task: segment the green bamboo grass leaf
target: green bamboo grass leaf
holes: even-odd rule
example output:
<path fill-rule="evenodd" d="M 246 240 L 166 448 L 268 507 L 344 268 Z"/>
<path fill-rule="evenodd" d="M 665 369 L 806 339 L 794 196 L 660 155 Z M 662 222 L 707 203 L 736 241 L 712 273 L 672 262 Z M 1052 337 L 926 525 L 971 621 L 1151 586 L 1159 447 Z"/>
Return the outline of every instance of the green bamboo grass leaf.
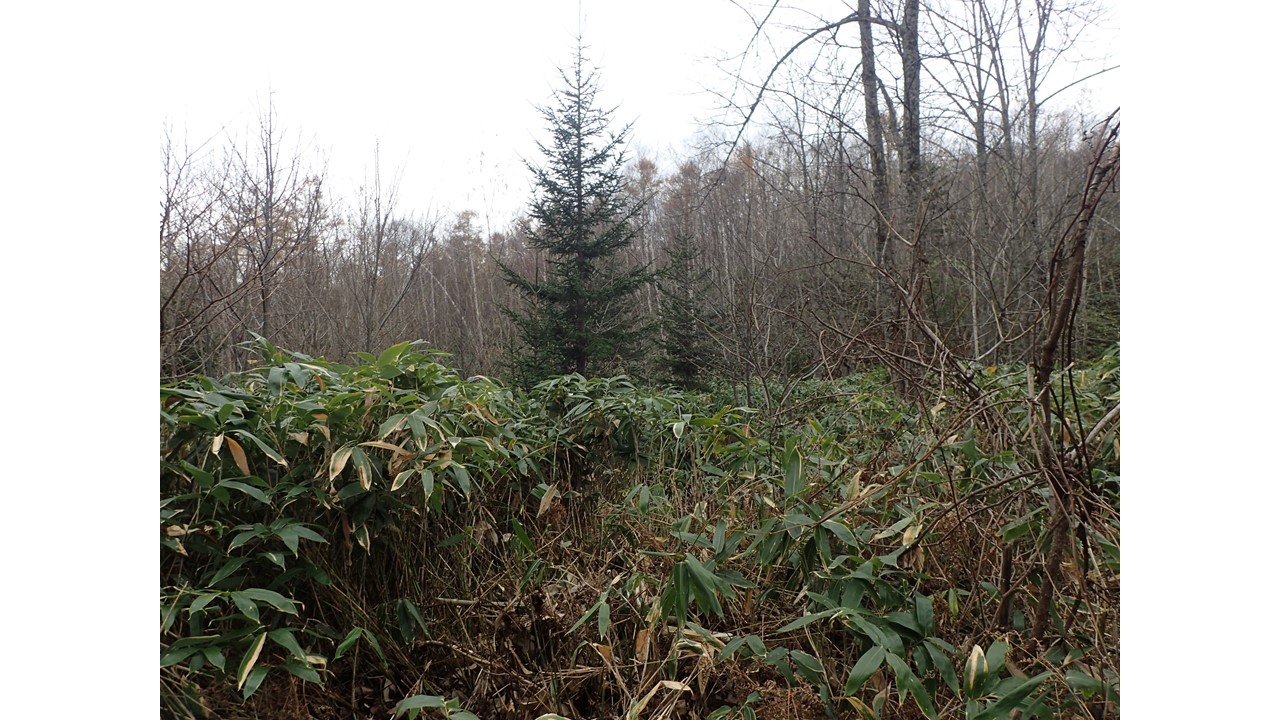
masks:
<path fill-rule="evenodd" d="M 229 577 L 243 566 L 249 559 L 240 557 L 231 559 L 218 570 L 208 582 L 209 586 L 215 586 L 222 581 Z"/>
<path fill-rule="evenodd" d="M 356 469 L 358 482 L 363 490 L 370 491 L 372 484 L 372 480 L 375 474 L 367 455 L 363 449 L 357 446 L 351 449 L 351 457 L 352 463 Z"/>
<path fill-rule="evenodd" d="M 261 490 L 250 485 L 241 482 L 229 480 L 224 480 L 218 483 L 216 487 L 223 487 L 237 490 L 247 495 L 261 503 L 267 505 L 271 504 L 269 497 Z"/>
<path fill-rule="evenodd" d="M 844 695 L 851 696 L 856 694 L 870 677 L 881 665 L 886 655 L 885 649 L 876 645 L 861 656 L 851 670 L 845 686 Z"/>
<path fill-rule="evenodd" d="M 782 460 L 784 475 L 784 490 L 786 498 L 792 498 L 802 493 L 807 487 L 804 481 L 801 455 L 794 445 L 794 440 L 788 436 L 783 452 Z"/>
<path fill-rule="evenodd" d="M 257 604 L 250 596 L 243 592 L 238 591 L 234 591 L 229 594 L 232 601 L 236 606 L 239 611 L 255 623 L 260 622 L 259 611 Z"/>
<path fill-rule="evenodd" d="M 1004 669 L 1005 663 L 1005 658 L 1009 647 L 1007 642 L 1001 640 L 997 640 L 992 642 L 989 648 L 986 652 L 986 659 L 990 673 L 997 675 Z"/>
<path fill-rule="evenodd" d="M 514 516 L 511 521 L 512 523 L 512 534 L 519 544 L 522 547 L 528 552 L 532 554 L 536 553 L 536 550 L 524 527 Z"/>
<path fill-rule="evenodd" d="M 946 653 L 933 642 L 933 638 L 929 638 L 924 644 L 925 648 L 946 685 L 959 696 L 961 691 L 954 665 Z"/>
<path fill-rule="evenodd" d="M 792 660 L 796 665 L 801 674 L 807 679 L 817 685 L 823 682 L 822 678 L 825 677 L 825 669 L 821 661 L 812 655 L 799 650 L 791 650 L 790 655 Z"/>
<path fill-rule="evenodd" d="M 237 672 L 237 689 L 243 688 L 246 684 L 248 678 L 259 656 L 267 638 L 267 633 L 262 633 L 251 643 L 241 663 Z M 246 690 L 245 698 L 252 694 L 252 690 Z M 261 683 L 261 677 L 259 677 L 257 682 Z"/>
<path fill-rule="evenodd" d="M 584 624 L 591 616 L 599 612 L 600 608 L 605 605 L 611 588 L 607 588 L 601 592 L 597 600 L 569 629 L 568 634 L 571 634 Z"/>
<path fill-rule="evenodd" d="M 704 612 L 710 611 L 718 617 L 723 617 L 723 610 L 717 597 L 722 587 L 722 583 L 717 577 L 692 555 L 686 553 L 684 564 L 688 569 L 692 583 L 691 588 L 700 607 Z"/>
<path fill-rule="evenodd" d="M 202 648 L 189 646 L 181 648 L 171 649 L 161 656 L 160 663 L 161 668 L 172 666 L 200 652 Z"/>
<path fill-rule="evenodd" d="M 932 634 L 934 630 L 934 614 L 932 597 L 928 597 L 918 594 L 915 597 L 915 618 L 923 634 L 928 635 Z"/>
<path fill-rule="evenodd" d="M 222 672 L 225 672 L 225 657 L 221 649 L 216 647 L 206 647 L 201 650 L 202 654 L 208 662 Z"/>
<path fill-rule="evenodd" d="M 600 639 L 604 640 L 607 636 L 610 625 L 610 605 L 606 600 L 599 608 L 597 627 Z"/>
<path fill-rule="evenodd" d="M 295 602 L 273 591 L 260 588 L 250 588 L 242 591 L 243 594 L 255 600 L 265 602 L 280 611 L 296 616 L 298 613 Z"/>
<path fill-rule="evenodd" d="M 392 483 L 389 489 L 392 493 L 397 491 L 417 472 L 413 469 L 407 469 L 397 474 Z"/>
<path fill-rule="evenodd" d="M 968 718 L 968 720 L 1002 720 L 1043 683 L 1051 674 L 1047 672 L 1028 679 L 995 702 L 978 713 Z"/>
<path fill-rule="evenodd" d="M 430 504 L 433 498 L 435 487 L 435 476 L 434 471 L 427 469 L 420 470 L 422 481 L 424 497 L 424 502 Z"/>
<path fill-rule="evenodd" d="M 211 488 L 216 484 L 213 475 L 198 467 L 184 460 L 181 463 L 182 468 L 191 474 L 192 478 L 203 488 L 207 490 Z"/>
<path fill-rule="evenodd" d="M 465 465 L 458 463 L 454 463 L 449 469 L 458 488 L 462 491 L 464 498 L 470 499 L 472 486 L 470 473 Z"/>
<path fill-rule="evenodd" d="M 248 440 L 258 447 L 262 452 L 279 465 L 288 468 L 288 461 L 276 450 L 264 442 L 255 435 L 246 431 L 240 430 L 234 431 L 237 436 Z"/>
<path fill-rule="evenodd" d="M 338 451 L 334 453 L 330 461 L 329 478 L 329 482 L 333 482 L 339 475 L 345 467 L 352 454 L 355 445 L 342 446 Z"/>
<path fill-rule="evenodd" d="M 905 660 L 893 653 L 887 653 L 885 659 L 894 671 L 899 693 L 902 697 L 910 694 L 920 709 L 930 720 L 938 720 L 937 713 L 933 705 L 931 697 Z"/>
<path fill-rule="evenodd" d="M 292 630 L 287 628 L 280 628 L 269 632 L 268 637 L 275 643 L 286 649 L 296 658 L 305 662 L 307 657 L 306 653 L 300 645 L 294 635 Z"/>
<path fill-rule="evenodd" d="M 246 700 L 254 694 L 260 687 L 269 670 L 267 666 L 256 666 L 248 674 L 243 684 L 242 699 Z"/>
<path fill-rule="evenodd" d="M 444 708 L 446 702 L 445 698 L 438 696 L 416 695 L 404 699 L 397 704 L 394 709 L 394 717 L 399 717 L 407 712 L 430 708 L 435 709 Z"/>
<path fill-rule="evenodd" d="M 222 595 L 219 593 L 206 593 L 199 596 L 194 600 L 188 608 L 188 613 L 193 614 L 201 611 L 214 600 L 219 599 Z"/>
<path fill-rule="evenodd" d="M 778 634 L 789 632 L 800 628 L 822 619 L 828 618 L 841 613 L 842 608 L 834 608 L 815 613 L 807 614 L 791 622 L 777 630 Z"/>
<path fill-rule="evenodd" d="M 390 416 L 380 425 L 377 434 L 378 439 L 384 439 L 393 433 L 399 430 L 407 423 L 410 416 L 402 413 L 398 413 Z M 421 425 L 421 421 L 418 421 L 418 425 Z"/>
<path fill-rule="evenodd" d="M 354 645 L 364 632 L 362 628 L 356 627 L 349 632 L 337 646 L 334 651 L 333 660 L 335 661 L 343 657 L 348 650 Z"/>
<path fill-rule="evenodd" d="M 966 697 L 973 699 L 981 695 L 989 669 L 988 661 L 983 650 L 980 645 L 975 644 L 972 649 L 966 661 L 964 669 L 964 689 Z"/>
<path fill-rule="evenodd" d="M 824 521 L 821 526 L 834 534 L 837 538 L 848 546 L 853 547 L 857 547 L 857 542 L 855 537 L 848 527 L 842 523 L 833 519 Z"/>
<path fill-rule="evenodd" d="M 323 680 L 317 671 L 303 660 L 290 660 L 281 667 L 287 671 L 305 681 L 319 685 L 323 685 Z"/>

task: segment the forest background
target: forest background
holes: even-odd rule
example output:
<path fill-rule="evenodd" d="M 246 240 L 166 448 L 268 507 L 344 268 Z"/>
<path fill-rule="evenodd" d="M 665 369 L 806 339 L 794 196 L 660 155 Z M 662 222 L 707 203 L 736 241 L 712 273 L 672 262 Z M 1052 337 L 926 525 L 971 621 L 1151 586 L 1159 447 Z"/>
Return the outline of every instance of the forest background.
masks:
<path fill-rule="evenodd" d="M 110 624 L 111 662 L 97 664 L 76 681 L 101 700 L 117 706 L 154 707 L 153 508 L 154 269 L 153 237 L 154 118 L 162 116 L 146 80 L 154 47 L 127 41 L 145 36 L 142 10 L 82 12 L 54 32 L 19 33 L 23 28 L 55 26 L 47 10 L 24 10 L 4 29 L 4 66 L 31 70 L 5 76 L 5 96 L 21 100 L 27 111 L 6 117 L 4 193 L 12 281 L 4 290 L 12 345 L 4 363 L 19 385 L 14 403 L 31 417 L 15 427 L 15 476 L 24 477 L 12 502 L 30 508 L 49 508 L 49 488 L 56 483 L 61 497 L 49 516 L 31 512 L 4 527 L 12 574 L 41 584 L 41 610 L 27 611 L 46 622 L 23 622 L 14 642 L 25 650 L 4 660 L 7 677 L 40 689 L 15 702 L 20 709 L 44 704 L 67 680 L 43 669 L 67 666 L 69 644 Z M 1126 18 L 1127 72 L 1135 81 L 1125 93 L 1130 189 L 1126 226 L 1138 239 L 1125 250 L 1125 358 L 1130 368 L 1129 475 L 1148 479 L 1129 488 L 1130 576 L 1126 583 L 1125 632 L 1132 636 L 1126 669 L 1131 710 L 1175 716 L 1187 698 L 1155 689 L 1173 685 L 1185 670 L 1185 635 L 1163 632 L 1186 612 L 1207 619 L 1216 584 L 1207 582 L 1168 602 L 1164 583 L 1191 568 L 1211 566 L 1231 576 L 1252 564 L 1247 548 L 1267 547 L 1267 515 L 1277 497 L 1251 454 L 1234 448 L 1266 448 L 1269 427 L 1252 407 L 1269 346 L 1265 331 L 1275 247 L 1266 243 L 1260 209 L 1269 206 L 1271 187 L 1258 171 L 1275 165 L 1275 146 L 1241 134 L 1217 134 L 1189 159 L 1172 151 L 1205 132 L 1194 120 L 1171 124 L 1168 100 L 1195 86 L 1237 103 L 1230 117 L 1249 117 L 1262 110 L 1251 75 L 1238 69 L 1263 67 L 1273 10 L 1251 11 L 1250 21 L 1206 54 L 1190 53 L 1168 41 L 1202 34 L 1203 18 L 1173 12 Z M 1223 517 L 1221 544 L 1176 531 L 1177 517 Z M 1200 491 L 1204 477 L 1236 480 L 1251 502 Z M 1237 665 L 1239 683 L 1256 688 L 1264 681 L 1260 662 Z M 1244 693 L 1215 700 L 1218 712 L 1244 711 L 1251 699 Z M 1246 657 L 1259 654 L 1265 627 L 1231 648 Z M 75 443 L 84 465 L 66 468 L 67 443 Z M 1180 393 L 1189 372 L 1204 388 Z M 1186 444 L 1215 450 L 1211 463 Z M 50 557 L 66 558 L 65 568 L 50 573 Z M 48 552 L 22 552 L 36 537 Z M 1204 476 L 1187 475 L 1203 459 Z"/>

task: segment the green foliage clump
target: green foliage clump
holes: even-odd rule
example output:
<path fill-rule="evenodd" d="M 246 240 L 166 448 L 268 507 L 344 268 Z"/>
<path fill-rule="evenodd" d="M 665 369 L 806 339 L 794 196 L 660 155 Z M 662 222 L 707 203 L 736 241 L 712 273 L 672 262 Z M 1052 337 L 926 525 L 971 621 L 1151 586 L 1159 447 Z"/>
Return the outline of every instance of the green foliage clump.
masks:
<path fill-rule="evenodd" d="M 624 377 L 557 376 L 520 391 L 482 377 L 464 378 L 439 363 L 442 357 L 405 342 L 350 366 L 283 352 L 262 341 L 260 367 L 219 380 L 199 377 L 161 389 L 161 680 L 165 717 L 195 717 L 246 702 L 271 708 L 309 696 L 303 715 L 343 706 L 367 715 L 437 712 L 443 717 L 628 716 L 681 700 L 695 717 L 776 717 L 804 704 L 820 715 L 874 717 L 1056 717 L 1117 704 L 1118 476 L 1118 352 L 1055 377 L 1057 426 L 1088 469 L 1091 493 L 1076 581 L 1054 601 L 1052 642 L 1039 649 L 1025 635 L 1035 596 L 1021 589 L 1044 578 L 1048 494 L 1024 437 L 1033 430 L 1024 394 L 1025 368 L 974 368 L 981 405 L 959 390 L 945 390 L 927 407 L 901 402 L 878 374 L 792 384 L 773 414 L 717 403 L 713 395 L 643 388 Z"/>

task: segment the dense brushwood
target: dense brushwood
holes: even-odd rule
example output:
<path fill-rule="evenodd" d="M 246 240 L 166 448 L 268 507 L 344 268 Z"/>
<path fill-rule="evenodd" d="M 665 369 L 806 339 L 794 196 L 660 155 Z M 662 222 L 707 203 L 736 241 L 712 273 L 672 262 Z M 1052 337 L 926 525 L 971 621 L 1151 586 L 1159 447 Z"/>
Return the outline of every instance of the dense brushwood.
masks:
<path fill-rule="evenodd" d="M 447 369 L 442 356 L 406 342 L 348 367 L 260 344 L 257 368 L 220 379 L 198 377 L 161 388 L 161 704 L 164 717 L 362 717 L 537 718 L 965 717 L 970 718 L 1115 716 L 1118 712 L 1119 444 L 1119 353 L 1053 377 L 1060 394 L 1055 441 L 1073 444 L 1090 493 L 1076 528 L 1080 539 L 1051 609 L 1052 631 L 1037 643 L 1027 633 L 1047 548 L 1047 486 L 1038 474 L 1024 367 L 972 367 L 977 395 L 942 392 L 924 404 L 904 404 L 876 372 L 773 390 L 789 399 L 771 415 L 726 403 L 725 395 L 640 387 L 624 378 L 555 377 L 524 391 Z"/>

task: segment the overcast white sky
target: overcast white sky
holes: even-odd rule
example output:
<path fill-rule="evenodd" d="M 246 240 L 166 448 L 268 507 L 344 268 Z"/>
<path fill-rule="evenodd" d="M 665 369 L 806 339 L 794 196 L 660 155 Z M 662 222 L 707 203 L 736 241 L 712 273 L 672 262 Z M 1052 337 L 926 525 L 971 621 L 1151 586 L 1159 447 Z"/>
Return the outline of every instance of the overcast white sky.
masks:
<path fill-rule="evenodd" d="M 520 158 L 539 159 L 534 140 L 546 137 L 536 106 L 546 103 L 558 83 L 557 68 L 568 61 L 580 26 L 591 57 L 602 69 L 604 103 L 618 106 L 616 122 L 635 121 L 631 148 L 659 156 L 694 136 L 700 121 L 714 117 L 720 101 L 706 87 L 729 91 L 729 82 L 713 60 L 740 54 L 754 31 L 746 12 L 728 0 L 552 0 L 495 2 L 362 3 L 343 6 L 282 2 L 174 3 L 165 7 L 177 44 L 156 70 L 162 74 L 161 110 L 177 132 L 195 143 L 217 134 L 222 125 L 243 138 L 270 94 L 280 123 L 294 141 L 313 146 L 327 159 L 331 192 L 348 200 L 372 170 L 375 142 L 380 144 L 383 181 L 401 171 L 400 208 L 421 214 L 474 209 L 496 229 L 527 205 L 531 180 Z M 826 0 L 808 6 L 829 5 L 828 18 L 847 12 L 843 3 Z"/>
<path fill-rule="evenodd" d="M 523 207 L 528 195 L 529 177 L 519 158 L 538 156 L 534 141 L 546 136 L 535 106 L 546 103 L 558 83 L 557 68 L 569 59 L 579 27 L 579 7 L 589 56 L 602 67 L 603 101 L 619 106 L 616 121 L 634 120 L 633 147 L 657 152 L 694 134 L 698 120 L 713 113 L 717 101 L 700 86 L 721 79 L 709 57 L 738 52 L 752 30 L 745 14 L 726 0 L 647 0 L 643 3 L 561 0 L 530 2 L 435 2 L 352 5 L 338 13 L 290 3 L 265 3 L 230 11 L 224 6 L 173 5 L 190 32 L 166 73 L 161 106 L 177 131 L 195 142 L 216 133 L 222 123 L 241 135 L 255 120 L 270 91 L 282 126 L 306 143 L 313 141 L 329 159 L 329 175 L 336 192 L 347 195 L 372 168 L 374 145 L 380 143 L 383 178 L 402 167 L 401 207 L 418 211 L 475 209 L 499 224 Z"/>

